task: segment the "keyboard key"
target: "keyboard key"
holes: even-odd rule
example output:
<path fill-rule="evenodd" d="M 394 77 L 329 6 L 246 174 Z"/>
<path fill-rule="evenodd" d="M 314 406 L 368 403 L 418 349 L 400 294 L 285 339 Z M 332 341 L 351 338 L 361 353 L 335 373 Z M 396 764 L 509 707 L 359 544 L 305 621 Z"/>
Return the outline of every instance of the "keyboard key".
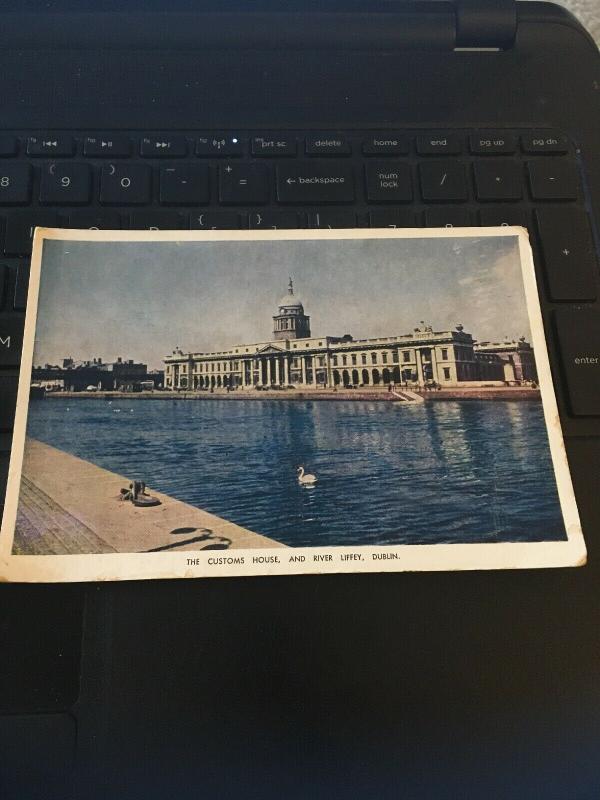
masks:
<path fill-rule="evenodd" d="M 141 139 L 140 148 L 140 155 L 143 157 L 161 158 L 178 157 L 185 157 L 187 154 L 187 140 L 183 137 L 165 137 L 153 138 L 145 137 Z"/>
<path fill-rule="evenodd" d="M 91 169 L 88 164 L 72 162 L 53 162 L 44 166 L 42 170 L 39 200 L 40 204 L 67 205 L 86 204 L 90 202 L 91 192 Z"/>
<path fill-rule="evenodd" d="M 391 161 L 376 161 L 365 164 L 367 196 L 369 202 L 380 203 L 391 203 L 398 204 L 411 202 L 413 198 L 413 192 L 410 165 Z"/>
<path fill-rule="evenodd" d="M 14 367 L 19 365 L 21 356 L 23 336 L 24 320 L 24 316 L 2 316 L 0 319 L 0 367 Z"/>
<path fill-rule="evenodd" d="M 249 229 L 295 229 L 305 227 L 305 221 L 301 218 L 304 216 L 295 211 L 261 211 L 249 213 Z"/>
<path fill-rule="evenodd" d="M 0 135 L 0 157 L 10 157 L 18 154 L 18 140 L 16 137 L 8 135 Z"/>
<path fill-rule="evenodd" d="M 198 138 L 196 142 L 196 155 L 202 157 L 234 157 L 243 155 L 243 140 L 237 137 L 233 137 L 221 134 L 213 134 Z"/>
<path fill-rule="evenodd" d="M 32 181 L 33 173 L 32 168 L 28 163 L 9 162 L 0 164 L 0 204 L 7 205 L 12 205 L 25 204 L 29 203 L 31 197 Z"/>
<path fill-rule="evenodd" d="M 290 137 L 278 135 L 265 135 L 254 137 L 251 141 L 251 151 L 253 156 L 262 157 L 284 157 L 295 156 L 297 152 L 297 143 L 295 137 Z"/>
<path fill-rule="evenodd" d="M 42 210 L 16 212 L 7 217 L 4 250 L 6 255 L 30 255 L 32 248 L 32 243 L 35 227 L 58 227 L 58 215 L 54 212 Z"/>
<path fill-rule="evenodd" d="M 473 154 L 486 155 L 502 155 L 513 154 L 516 152 L 517 142 L 515 135 L 500 132 L 482 132 L 469 137 L 470 150 Z"/>
<path fill-rule="evenodd" d="M 374 135 L 364 140 L 362 146 L 362 153 L 367 156 L 376 155 L 407 155 L 409 152 L 409 142 L 406 136 L 391 134 L 386 132 Z"/>
<path fill-rule="evenodd" d="M 0 430 L 6 431 L 13 428 L 15 415 L 18 383 L 18 378 L 17 374 L 12 374 L 0 373 Z"/>
<path fill-rule="evenodd" d="M 13 300 L 14 310 L 19 311 L 24 311 L 26 308 L 29 282 L 30 268 L 28 263 L 23 262 L 18 265 L 16 273 L 14 296 Z"/>
<path fill-rule="evenodd" d="M 262 204 L 268 202 L 268 176 L 267 167 L 263 164 L 251 164 L 229 163 L 225 166 L 219 167 L 219 201 L 223 204 Z"/>
<path fill-rule="evenodd" d="M 575 416 L 600 416 L 600 311 L 589 309 L 561 309 L 554 312 L 558 344 L 566 383 L 571 413 Z"/>
<path fill-rule="evenodd" d="M 521 137 L 521 145 L 524 152 L 534 154 L 567 154 L 569 147 L 568 139 L 561 135 L 552 134 L 547 132 L 529 134 Z"/>
<path fill-rule="evenodd" d="M 6 295 L 6 291 L 8 278 L 8 268 L 4 265 L 0 265 L 0 310 L 3 308 Z"/>
<path fill-rule="evenodd" d="M 208 212 L 200 211 L 200 213 L 192 214 L 190 220 L 190 229 L 197 230 L 228 230 L 240 228 L 240 214 L 233 211 L 222 211 Z"/>
<path fill-rule="evenodd" d="M 83 150 L 84 156 L 99 158 L 110 158 L 129 157 L 131 152 L 131 140 L 126 136 L 121 135 L 111 136 L 108 135 L 104 136 L 99 136 L 86 137 L 84 141 Z"/>
<path fill-rule="evenodd" d="M 314 212 L 309 214 L 309 228 L 322 229 L 329 229 L 352 228 L 357 227 L 356 215 L 355 212 L 349 209 L 333 209 Z"/>
<path fill-rule="evenodd" d="M 0 451 L 0 519 L 3 511 L 6 486 L 8 475 L 10 456 L 10 449 Z M 0 444 L 3 443 L 3 437 L 0 437 Z"/>
<path fill-rule="evenodd" d="M 74 155 L 75 145 L 73 138 L 69 136 L 48 134 L 41 136 L 32 136 L 28 138 L 27 145 L 27 155 L 39 157 L 44 156 L 53 158 L 56 157 L 68 157 Z"/>
<path fill-rule="evenodd" d="M 276 167 L 277 183 L 277 200 L 282 203 L 339 203 L 352 202 L 354 198 L 354 178 L 351 164 L 346 163 L 319 161 L 297 161 L 299 162 L 281 164 Z"/>
<path fill-rule="evenodd" d="M 597 289 L 598 261 L 592 236 L 590 223 L 585 211 L 570 207 L 555 207 L 536 210 L 536 220 L 541 242 L 543 264 L 550 296 L 555 301 L 583 301 L 596 299 Z"/>
<path fill-rule="evenodd" d="M 386 209 L 373 210 L 369 212 L 369 223 L 371 228 L 404 228 L 419 227 L 416 223 L 414 212 L 403 209 Z"/>
<path fill-rule="evenodd" d="M 159 199 L 162 204 L 173 205 L 200 205 L 208 203 L 210 199 L 209 174 L 209 167 L 204 164 L 183 164 L 160 169 L 160 180 Z"/>
<path fill-rule="evenodd" d="M 425 201 L 466 201 L 468 197 L 468 192 L 464 166 L 460 163 L 451 161 L 442 161 L 424 163 L 419 166 L 422 196 Z"/>
<path fill-rule="evenodd" d="M 471 215 L 469 211 L 463 208 L 450 207 L 448 208 L 438 208 L 426 210 L 425 219 L 427 227 L 447 228 L 462 227 L 469 227 L 472 223 Z"/>
<path fill-rule="evenodd" d="M 529 214 L 525 210 L 509 206 L 503 206 L 499 207 L 489 207 L 481 209 L 479 213 L 480 223 L 483 226 L 501 227 L 514 226 L 521 226 L 527 228 L 530 226 Z"/>
<path fill-rule="evenodd" d="M 320 156 L 345 156 L 351 154 L 351 146 L 344 136 L 326 133 L 321 135 L 307 137 L 305 143 L 305 151 L 307 155 Z"/>
<path fill-rule="evenodd" d="M 164 210 L 150 210 L 132 213 L 130 216 L 130 228 L 136 230 L 176 230 L 184 227 L 187 228 L 187 219 L 177 212 Z"/>
<path fill-rule="evenodd" d="M 575 163 L 561 159 L 548 159 L 529 162 L 528 167 L 532 197 L 536 200 L 576 200 L 579 195 L 579 179 Z"/>
<path fill-rule="evenodd" d="M 88 230 L 117 230 L 121 228 L 121 220 L 120 215 L 116 212 L 108 210 L 100 211 L 91 211 L 80 211 L 70 212 L 64 219 L 64 226 L 70 228 Z"/>
<path fill-rule="evenodd" d="M 523 194 L 522 184 L 523 180 L 523 172 L 520 163 L 510 160 L 502 160 L 494 159 L 487 161 L 479 161 L 474 166 L 475 181 L 477 198 L 482 201 L 515 201 L 521 199 Z"/>
<path fill-rule="evenodd" d="M 102 168 L 100 187 L 100 202 L 104 204 L 122 205 L 135 204 L 146 204 L 150 202 L 151 196 L 151 168 L 145 164 L 122 163 L 124 164 L 110 164 Z"/>
<path fill-rule="evenodd" d="M 445 135 L 433 134 L 435 135 L 417 136 L 417 152 L 421 155 L 459 155 L 462 151 L 462 143 L 460 138 L 455 135 Z"/>

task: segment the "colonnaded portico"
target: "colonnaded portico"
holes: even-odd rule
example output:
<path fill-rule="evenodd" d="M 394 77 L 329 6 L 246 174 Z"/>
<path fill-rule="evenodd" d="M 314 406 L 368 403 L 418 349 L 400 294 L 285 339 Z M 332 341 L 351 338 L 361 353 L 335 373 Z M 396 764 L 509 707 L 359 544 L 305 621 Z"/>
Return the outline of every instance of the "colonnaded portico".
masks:
<path fill-rule="evenodd" d="M 351 335 L 311 337 L 310 318 L 305 312 L 303 304 L 294 294 L 291 278 L 287 293 L 278 303 L 277 312 L 273 317 L 273 338 L 265 342 L 235 345 L 229 350 L 185 353 L 179 347 L 165 359 L 165 388 L 202 391 L 218 389 L 237 390 L 267 388 L 300 387 L 310 389 L 357 386 L 374 387 L 395 384 L 399 386 L 454 386 L 468 382 L 518 383 L 537 379 L 531 345 L 522 338 L 517 342 L 486 343 L 480 348 L 471 335 L 458 324 L 454 330 L 436 331 L 424 322 L 410 333 L 378 338 L 354 339 Z M 510 370 L 511 363 L 527 360 L 533 365 L 527 372 Z"/>

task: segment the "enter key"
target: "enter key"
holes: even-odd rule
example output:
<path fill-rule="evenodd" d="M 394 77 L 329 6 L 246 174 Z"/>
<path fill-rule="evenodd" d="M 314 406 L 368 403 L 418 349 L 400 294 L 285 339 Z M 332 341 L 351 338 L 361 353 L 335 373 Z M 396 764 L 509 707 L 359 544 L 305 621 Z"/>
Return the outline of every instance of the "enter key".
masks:
<path fill-rule="evenodd" d="M 570 409 L 573 416 L 600 416 L 600 311 L 589 309 L 560 309 L 555 312 L 555 322 L 558 341 L 567 387 Z"/>

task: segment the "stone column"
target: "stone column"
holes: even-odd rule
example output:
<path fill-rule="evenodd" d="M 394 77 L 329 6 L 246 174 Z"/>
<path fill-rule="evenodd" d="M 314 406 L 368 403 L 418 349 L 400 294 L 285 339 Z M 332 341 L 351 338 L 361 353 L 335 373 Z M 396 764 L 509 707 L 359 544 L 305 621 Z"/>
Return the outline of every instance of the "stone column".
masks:
<path fill-rule="evenodd" d="M 270 387 L 272 383 L 271 362 L 271 358 L 267 358 L 267 385 Z"/>
<path fill-rule="evenodd" d="M 288 356 L 284 356 L 284 381 L 286 385 L 290 385 L 289 368 L 289 358 Z"/>
<path fill-rule="evenodd" d="M 438 374 L 436 356 L 436 348 L 432 346 L 431 351 L 431 357 L 432 377 L 434 382 L 438 383 Z"/>
<path fill-rule="evenodd" d="M 415 357 L 417 373 L 417 383 L 422 385 L 424 382 L 424 378 L 421 357 L 421 352 L 419 348 L 415 348 Z"/>
<path fill-rule="evenodd" d="M 241 387 L 244 388 L 246 387 L 246 363 L 244 360 L 240 360 L 241 370 Z"/>
<path fill-rule="evenodd" d="M 281 385 L 280 364 L 280 358 L 276 356 L 275 363 L 275 382 L 277 386 Z"/>
<path fill-rule="evenodd" d="M 301 362 L 301 373 L 302 377 L 301 380 L 303 385 L 306 385 L 306 364 L 304 356 L 300 356 Z"/>

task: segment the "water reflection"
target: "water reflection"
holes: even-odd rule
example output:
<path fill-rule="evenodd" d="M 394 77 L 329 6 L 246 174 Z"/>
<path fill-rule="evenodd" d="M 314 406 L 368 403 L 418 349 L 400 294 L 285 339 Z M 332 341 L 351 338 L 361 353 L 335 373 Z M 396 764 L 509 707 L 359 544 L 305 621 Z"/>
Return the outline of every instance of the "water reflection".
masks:
<path fill-rule="evenodd" d="M 138 400 L 119 404 L 88 398 L 69 402 L 58 399 L 32 402 L 29 424 L 30 435 L 127 476 L 145 480 L 149 486 L 292 545 L 497 541 L 534 541 L 565 538 L 540 404 L 532 402 L 438 402 L 399 408 L 390 403 L 340 402 Z M 299 465 L 318 476 L 318 484 L 309 487 L 298 484 L 296 472 Z M 113 414 L 114 406 L 123 407 L 128 413 Z"/>

